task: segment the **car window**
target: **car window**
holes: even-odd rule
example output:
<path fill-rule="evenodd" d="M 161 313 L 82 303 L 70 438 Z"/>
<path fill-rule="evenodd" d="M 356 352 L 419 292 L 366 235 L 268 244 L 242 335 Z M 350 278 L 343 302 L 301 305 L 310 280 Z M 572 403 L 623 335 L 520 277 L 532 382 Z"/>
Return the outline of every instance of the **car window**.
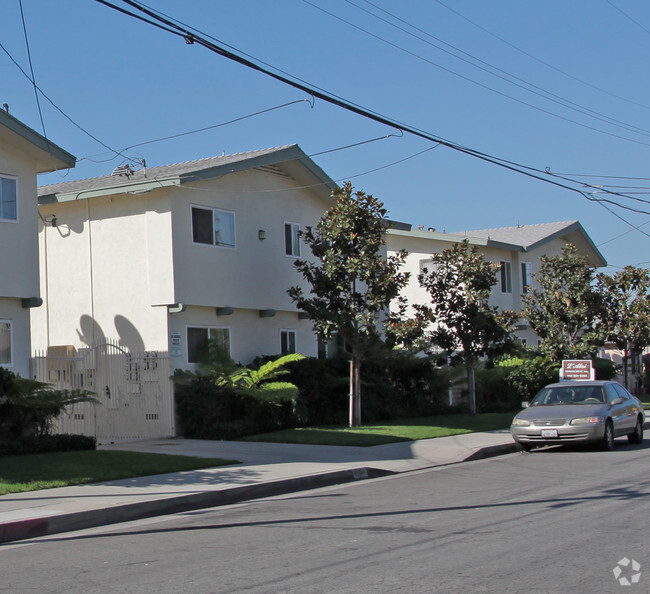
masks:
<path fill-rule="evenodd" d="M 615 389 L 615 384 L 607 384 L 605 387 L 607 396 L 607 400 L 608 402 L 612 402 L 618 395 Z"/>
<path fill-rule="evenodd" d="M 630 398 L 630 394 L 626 391 L 624 387 L 619 384 L 613 384 L 615 390 L 618 396 L 620 396 L 627 400 L 628 399 Z"/>

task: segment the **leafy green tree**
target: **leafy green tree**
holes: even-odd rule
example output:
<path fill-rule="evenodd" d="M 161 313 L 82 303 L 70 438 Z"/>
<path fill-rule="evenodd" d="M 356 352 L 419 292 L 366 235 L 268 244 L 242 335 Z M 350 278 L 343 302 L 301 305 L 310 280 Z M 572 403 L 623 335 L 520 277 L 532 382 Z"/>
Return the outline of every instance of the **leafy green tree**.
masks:
<path fill-rule="evenodd" d="M 613 342 L 624 352 L 624 382 L 628 388 L 628 361 L 630 357 L 639 353 L 650 344 L 650 272 L 646 269 L 630 266 L 626 266 L 623 270 L 611 275 L 601 274 L 597 276 L 598 288 L 605 306 L 604 325 L 606 329 L 606 340 Z"/>
<path fill-rule="evenodd" d="M 591 358 L 604 340 L 603 317 L 603 306 L 601 297 L 594 285 L 595 270 L 586 257 L 579 254 L 575 246 L 568 244 L 562 248 L 562 254 L 555 256 L 542 256 L 540 270 L 532 276 L 539 284 L 539 289 L 531 286 L 523 298 L 523 314 L 535 332 L 542 340 L 540 351 L 556 362 L 565 359 Z"/>
<path fill-rule="evenodd" d="M 430 345 L 440 347 L 449 354 L 463 361 L 466 369 L 471 414 L 476 414 L 476 398 L 475 369 L 481 357 L 502 352 L 510 342 L 514 323 L 518 317 L 514 311 L 501 311 L 495 306 L 490 306 L 488 302 L 493 287 L 497 281 L 497 267 L 484 259 L 476 246 L 470 246 L 468 241 L 464 240 L 445 250 L 432 256 L 432 267 L 423 271 L 418 277 L 419 283 L 430 295 L 431 303 L 415 305 L 419 318 L 432 328 L 429 335 Z"/>
<path fill-rule="evenodd" d="M 402 334 L 405 303 L 398 294 L 408 281 L 408 273 L 399 271 L 406 257 L 405 251 L 386 257 L 384 234 L 387 225 L 386 210 L 381 201 L 362 191 L 353 192 L 352 185 L 348 182 L 332 193 L 337 202 L 319 221 L 315 228 L 309 227 L 301 235 L 316 260 L 298 260 L 293 264 L 310 286 L 310 292 L 306 294 L 300 286 L 292 286 L 287 292 L 300 310 L 308 314 L 319 337 L 327 341 L 337 335 L 342 339 L 350 357 L 350 426 L 360 425 L 361 419 L 360 369 L 363 359 L 386 340 L 393 344 Z M 392 301 L 398 305 L 393 314 L 387 310 Z"/>

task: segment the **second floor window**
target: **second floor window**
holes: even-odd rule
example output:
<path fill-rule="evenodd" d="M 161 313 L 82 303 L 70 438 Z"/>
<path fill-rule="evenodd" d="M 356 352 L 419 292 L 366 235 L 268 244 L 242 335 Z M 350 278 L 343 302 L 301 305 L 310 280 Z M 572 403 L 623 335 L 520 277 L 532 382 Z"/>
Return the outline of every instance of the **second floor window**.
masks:
<path fill-rule="evenodd" d="M 508 261 L 501 261 L 500 264 L 501 290 L 502 293 L 512 293 L 511 272 L 511 263 Z"/>
<path fill-rule="evenodd" d="M 192 234 L 194 243 L 206 244 L 211 245 L 234 248 L 236 246 L 235 233 L 235 214 L 230 211 L 199 207 L 192 207 Z"/>
<path fill-rule="evenodd" d="M 7 177 L 0 176 L 0 219 L 17 220 L 17 200 L 16 179 Z"/>
<path fill-rule="evenodd" d="M 285 223 L 284 227 L 285 237 L 285 254 L 288 256 L 300 256 L 300 243 L 299 232 L 300 228 L 297 223 Z"/>
<path fill-rule="evenodd" d="M 522 290 L 523 294 L 526 294 L 531 283 L 531 264 L 527 262 L 522 262 L 521 265 Z"/>

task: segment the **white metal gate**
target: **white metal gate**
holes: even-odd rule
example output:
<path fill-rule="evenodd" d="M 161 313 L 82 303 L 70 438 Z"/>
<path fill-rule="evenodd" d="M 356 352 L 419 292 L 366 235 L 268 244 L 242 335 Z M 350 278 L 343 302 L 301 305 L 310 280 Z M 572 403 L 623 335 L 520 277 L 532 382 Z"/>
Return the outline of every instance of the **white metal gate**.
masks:
<path fill-rule="evenodd" d="M 170 361 L 168 353 L 156 351 L 137 353 L 127 352 L 115 342 L 108 341 L 91 348 L 75 349 L 71 347 L 50 347 L 47 352 L 36 353 L 32 360 L 32 377 L 52 385 L 56 389 L 80 389 L 90 391 L 100 403 L 80 403 L 68 406 L 55 422 L 53 432 L 94 436 L 100 444 L 120 440 L 167 437 L 174 435 L 173 385 L 171 379 Z"/>

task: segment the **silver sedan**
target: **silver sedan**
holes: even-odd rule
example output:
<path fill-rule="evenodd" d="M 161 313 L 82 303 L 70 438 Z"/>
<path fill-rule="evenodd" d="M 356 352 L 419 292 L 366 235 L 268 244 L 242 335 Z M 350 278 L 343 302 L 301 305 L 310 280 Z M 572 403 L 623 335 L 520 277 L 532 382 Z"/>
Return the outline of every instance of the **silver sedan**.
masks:
<path fill-rule="evenodd" d="M 511 427 L 512 436 L 522 450 L 528 451 L 536 446 L 578 443 L 591 443 L 600 445 L 602 449 L 613 450 L 615 437 L 626 435 L 631 444 L 640 444 L 643 440 L 643 429 L 645 418 L 642 403 L 621 385 L 612 381 L 573 381 L 546 385 L 530 403 L 523 402 L 524 409 L 514 417 Z"/>

